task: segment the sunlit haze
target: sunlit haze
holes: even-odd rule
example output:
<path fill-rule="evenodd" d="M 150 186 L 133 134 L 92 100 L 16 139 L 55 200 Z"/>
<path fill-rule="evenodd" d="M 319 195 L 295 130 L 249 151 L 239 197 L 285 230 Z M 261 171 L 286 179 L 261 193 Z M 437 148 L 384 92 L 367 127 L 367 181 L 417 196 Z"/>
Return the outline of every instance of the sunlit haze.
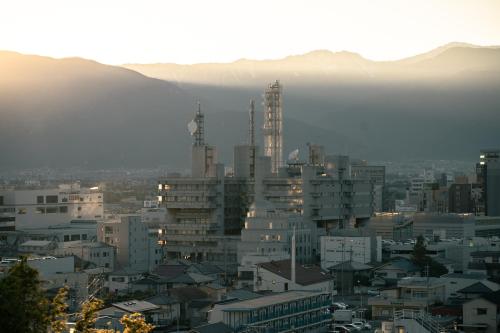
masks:
<path fill-rule="evenodd" d="M 391 60 L 413 55 L 453 41 L 484 45 L 500 44 L 500 1 L 452 1 L 319 1 L 315 0 L 301 1 L 198 1 L 190 0 L 158 1 L 148 0 L 134 1 L 112 0 L 103 1 L 89 0 L 31 0 L 3 1 L 0 5 L 0 49 L 58 57 L 78 56 L 111 64 L 167 62 L 181 63 L 226 62 L 243 58 L 262 59 L 277 58 L 318 49 L 328 49 L 334 51 L 348 50 L 374 60 Z"/>

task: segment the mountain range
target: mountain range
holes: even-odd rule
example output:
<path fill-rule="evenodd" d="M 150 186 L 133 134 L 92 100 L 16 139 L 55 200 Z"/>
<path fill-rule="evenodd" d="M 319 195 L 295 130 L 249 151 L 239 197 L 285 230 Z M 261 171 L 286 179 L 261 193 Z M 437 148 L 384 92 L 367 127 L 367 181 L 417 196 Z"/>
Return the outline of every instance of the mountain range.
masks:
<path fill-rule="evenodd" d="M 329 153 L 340 153 L 371 160 L 436 159 L 475 160 L 480 148 L 500 147 L 500 49 L 496 47 L 482 47 L 459 43 L 452 43 L 426 53 L 402 60 L 379 62 L 369 60 L 350 52 L 333 52 L 322 50 L 275 60 L 241 60 L 225 64 L 129 64 L 121 66 L 111 66 L 79 58 L 56 59 L 5 51 L 0 51 L 0 169 L 83 166 L 88 168 L 139 167 L 153 167 L 161 165 L 173 170 L 186 170 L 189 166 L 191 140 L 185 126 L 195 112 L 197 99 L 201 101 L 206 117 L 207 142 L 218 146 L 220 161 L 232 164 L 232 145 L 246 142 L 248 102 L 252 98 L 256 99 L 259 112 L 261 96 L 267 84 L 279 78 L 284 87 L 284 104 L 285 152 L 298 148 L 304 152 L 306 142 L 323 143 Z M 260 127 L 262 115 L 260 111 L 258 117 Z"/>

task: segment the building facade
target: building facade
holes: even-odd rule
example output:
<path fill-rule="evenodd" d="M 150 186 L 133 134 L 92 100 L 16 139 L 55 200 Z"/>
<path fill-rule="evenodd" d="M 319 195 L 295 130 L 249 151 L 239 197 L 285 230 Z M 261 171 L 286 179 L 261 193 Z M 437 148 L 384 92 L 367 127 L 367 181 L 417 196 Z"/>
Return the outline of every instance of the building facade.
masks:
<path fill-rule="evenodd" d="M 66 224 L 73 220 L 100 220 L 104 218 L 103 198 L 103 194 L 97 187 L 91 188 L 82 188 L 79 183 L 61 185 L 57 188 L 48 189 L 10 190 L 0 190 L 0 216 L 5 218 L 9 217 L 14 218 L 15 229 L 45 228 L 55 225 Z"/>

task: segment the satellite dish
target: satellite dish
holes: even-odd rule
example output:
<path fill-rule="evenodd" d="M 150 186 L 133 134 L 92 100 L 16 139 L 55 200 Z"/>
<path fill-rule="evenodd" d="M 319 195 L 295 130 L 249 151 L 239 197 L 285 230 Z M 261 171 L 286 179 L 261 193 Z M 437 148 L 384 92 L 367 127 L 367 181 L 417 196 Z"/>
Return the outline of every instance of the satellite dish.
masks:
<path fill-rule="evenodd" d="M 187 128 L 188 126 L 188 130 L 191 136 L 193 136 L 195 132 L 196 132 L 198 127 L 197 123 L 193 120 L 192 120 L 188 123 Z"/>
<path fill-rule="evenodd" d="M 293 150 L 290 154 L 289 152 L 288 159 L 288 160 L 292 161 L 296 161 L 298 160 L 299 150 L 300 149 L 297 149 Z"/>

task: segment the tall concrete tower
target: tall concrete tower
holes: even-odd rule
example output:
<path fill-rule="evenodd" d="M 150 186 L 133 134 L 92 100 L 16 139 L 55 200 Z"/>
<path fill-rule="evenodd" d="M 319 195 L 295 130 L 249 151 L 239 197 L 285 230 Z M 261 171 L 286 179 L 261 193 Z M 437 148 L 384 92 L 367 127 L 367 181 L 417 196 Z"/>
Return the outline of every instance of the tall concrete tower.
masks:
<path fill-rule="evenodd" d="M 263 127 L 264 143 L 264 155 L 271 157 L 271 169 L 272 173 L 277 173 L 279 168 L 283 166 L 283 139 L 282 104 L 283 100 L 282 93 L 282 87 L 277 79 L 274 83 L 270 84 L 265 91 L 264 100 L 264 123 Z"/>

